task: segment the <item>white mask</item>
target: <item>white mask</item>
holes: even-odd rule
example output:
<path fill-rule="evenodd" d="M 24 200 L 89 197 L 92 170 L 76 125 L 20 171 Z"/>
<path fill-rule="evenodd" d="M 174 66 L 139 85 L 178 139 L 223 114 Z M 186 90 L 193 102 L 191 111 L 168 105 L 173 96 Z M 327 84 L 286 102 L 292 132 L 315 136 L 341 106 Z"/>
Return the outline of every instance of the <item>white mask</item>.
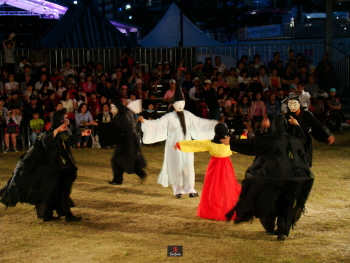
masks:
<path fill-rule="evenodd" d="M 185 101 L 183 100 L 181 101 L 175 101 L 177 102 L 173 103 L 173 106 L 177 112 L 183 111 L 185 106 Z"/>
<path fill-rule="evenodd" d="M 111 108 L 110 111 L 114 116 L 117 115 L 118 111 L 118 108 L 113 104 L 111 104 Z"/>
<path fill-rule="evenodd" d="M 294 99 L 288 101 L 288 108 L 289 108 L 291 112 L 296 112 L 298 111 L 300 107 L 300 103 L 296 100 L 292 100 Z"/>

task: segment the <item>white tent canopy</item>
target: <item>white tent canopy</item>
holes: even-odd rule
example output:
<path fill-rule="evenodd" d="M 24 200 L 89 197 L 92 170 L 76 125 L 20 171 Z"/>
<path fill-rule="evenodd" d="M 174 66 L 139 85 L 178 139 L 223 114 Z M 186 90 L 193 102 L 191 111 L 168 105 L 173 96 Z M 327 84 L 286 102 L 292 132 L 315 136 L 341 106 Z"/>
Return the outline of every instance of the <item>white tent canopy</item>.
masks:
<path fill-rule="evenodd" d="M 172 3 L 167 12 L 160 21 L 149 34 L 142 39 L 139 43 L 141 46 L 148 47 L 177 47 L 181 39 L 180 16 L 180 10 L 178 6 L 174 3 Z M 183 46 L 210 46 L 221 45 L 221 43 L 207 36 L 203 33 L 197 28 L 191 22 L 184 14 L 183 16 Z"/>

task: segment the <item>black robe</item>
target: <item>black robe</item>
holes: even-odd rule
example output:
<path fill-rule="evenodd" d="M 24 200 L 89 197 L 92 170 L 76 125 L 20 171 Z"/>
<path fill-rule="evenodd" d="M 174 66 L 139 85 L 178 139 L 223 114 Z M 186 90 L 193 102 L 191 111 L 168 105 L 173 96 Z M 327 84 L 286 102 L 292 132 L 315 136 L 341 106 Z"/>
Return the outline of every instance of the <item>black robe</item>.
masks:
<path fill-rule="evenodd" d="M 230 147 L 232 151 L 247 155 L 256 156 L 253 163 L 247 170 L 242 185 L 242 189 L 239 200 L 236 205 L 226 216 L 230 220 L 236 211 L 236 222 L 249 221 L 254 216 L 260 219 L 263 225 L 268 232 L 274 232 L 275 220 L 277 216 L 281 222 L 278 222 L 279 228 L 282 224 L 284 230 L 283 234 L 288 235 L 291 228 L 299 218 L 303 210 L 308 196 L 314 181 L 302 143 L 305 137 L 300 127 L 296 131 L 298 137 L 283 133 L 279 133 L 269 136 L 254 139 L 238 140 L 231 138 Z M 265 221 L 267 217 L 273 225 L 266 226 Z"/>
<path fill-rule="evenodd" d="M 59 132 L 54 138 L 52 127 L 41 136 L 40 136 L 32 147 L 24 154 L 20 158 L 10 180 L 7 184 L 1 191 L 0 197 L 3 204 L 14 207 L 19 202 L 32 204 L 36 206 L 38 218 L 50 217 L 55 209 L 60 216 L 71 215 L 70 208 L 73 204 L 69 196 L 72 185 L 76 178 L 77 168 L 76 163 L 70 151 L 70 146 L 76 144 L 81 137 L 81 134 L 69 136 L 67 132 Z"/>
<path fill-rule="evenodd" d="M 312 167 L 312 161 L 313 151 L 312 138 L 309 131 L 312 130 L 311 134 L 316 140 L 322 142 L 326 142 L 329 137 L 333 135 L 328 128 L 327 128 L 310 112 L 301 107 L 300 115 L 298 116 L 294 113 L 288 111 L 285 117 L 288 121 L 290 118 L 290 116 L 297 120 L 304 133 L 306 137 L 306 141 L 304 145 L 304 149 L 308 157 L 310 167 Z M 288 133 L 293 134 L 295 133 L 296 126 L 289 124 Z"/>

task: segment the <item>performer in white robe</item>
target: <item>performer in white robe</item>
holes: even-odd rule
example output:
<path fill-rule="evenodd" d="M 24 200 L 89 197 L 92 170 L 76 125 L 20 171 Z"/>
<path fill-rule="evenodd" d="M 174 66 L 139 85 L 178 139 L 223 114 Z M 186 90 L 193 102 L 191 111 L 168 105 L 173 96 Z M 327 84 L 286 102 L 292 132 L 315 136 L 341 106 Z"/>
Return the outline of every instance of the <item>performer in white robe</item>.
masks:
<path fill-rule="evenodd" d="M 158 183 L 166 187 L 172 185 L 176 198 L 181 198 L 182 194 L 188 193 L 190 197 L 195 197 L 199 195 L 194 188 L 195 181 L 194 162 L 194 154 L 181 152 L 179 149 L 174 150 L 177 142 L 184 140 L 189 140 L 194 139 L 199 140 L 212 139 L 215 134 L 214 130 L 215 126 L 218 122 L 215 120 L 209 120 L 200 118 L 187 111 L 183 111 L 185 103 L 181 91 L 177 87 L 173 99 L 173 104 L 175 111 L 166 114 L 158 120 L 145 120 L 140 116 L 140 120 L 142 124 L 141 128 L 143 132 L 143 143 L 150 144 L 166 140 L 165 147 L 165 152 L 163 166 L 158 178 Z M 182 118 L 184 121 L 180 122 Z"/>

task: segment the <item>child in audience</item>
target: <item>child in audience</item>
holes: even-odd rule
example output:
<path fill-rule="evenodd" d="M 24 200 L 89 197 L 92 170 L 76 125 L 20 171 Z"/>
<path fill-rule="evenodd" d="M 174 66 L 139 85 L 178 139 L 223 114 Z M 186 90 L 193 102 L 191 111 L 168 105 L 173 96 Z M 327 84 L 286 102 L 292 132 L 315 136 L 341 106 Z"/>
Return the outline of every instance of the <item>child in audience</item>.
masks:
<path fill-rule="evenodd" d="M 4 152 L 4 153 L 8 153 L 10 149 L 9 148 L 9 139 L 11 136 L 12 146 L 13 144 L 13 149 L 15 152 L 19 152 L 18 151 L 16 147 L 16 137 L 18 136 L 19 132 L 19 127 L 22 120 L 22 116 L 18 114 L 20 112 L 19 111 L 18 107 L 12 107 L 14 108 L 10 108 L 7 112 L 7 116 L 5 116 L 6 126 L 4 133 L 6 134 L 4 136 L 6 148 Z"/>
<path fill-rule="evenodd" d="M 33 114 L 33 118 L 34 119 L 30 120 L 30 129 L 32 130 L 31 134 L 32 144 L 33 146 L 38 136 L 42 135 L 42 134 L 44 130 L 44 122 L 43 120 L 39 118 L 39 112 L 35 110 L 34 109 L 32 116 Z"/>
<path fill-rule="evenodd" d="M 240 104 L 238 109 L 239 111 L 239 115 L 244 126 L 247 130 L 249 135 L 252 136 L 253 134 L 252 128 L 251 125 L 251 120 L 252 118 L 250 112 L 250 104 L 247 96 L 243 96 L 243 97 Z"/>
<path fill-rule="evenodd" d="M 62 79 L 58 79 L 56 82 L 56 95 L 58 99 L 61 99 L 63 91 L 67 90 L 66 89 L 63 84 L 63 80 Z"/>
<path fill-rule="evenodd" d="M 261 126 L 261 124 L 264 118 L 266 118 L 266 111 L 265 104 L 262 100 L 261 102 L 262 94 L 258 92 L 256 95 L 256 97 L 255 101 L 252 101 L 250 111 L 251 116 L 254 120 L 255 121 L 253 133 L 255 133 L 258 126 L 260 126 L 260 130 L 262 134 L 263 130 Z"/>

